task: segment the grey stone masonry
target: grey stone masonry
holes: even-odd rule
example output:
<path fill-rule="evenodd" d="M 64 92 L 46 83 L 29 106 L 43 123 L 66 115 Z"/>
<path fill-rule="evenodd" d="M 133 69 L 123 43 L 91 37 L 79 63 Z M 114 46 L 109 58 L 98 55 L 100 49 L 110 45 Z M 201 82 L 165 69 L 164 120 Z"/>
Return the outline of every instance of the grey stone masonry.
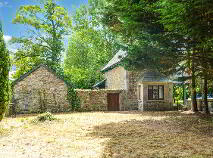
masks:
<path fill-rule="evenodd" d="M 47 111 L 45 110 L 53 112 L 62 111 L 67 108 L 69 104 L 67 98 L 67 86 L 65 82 L 59 78 L 55 74 L 48 70 L 49 69 L 45 66 L 40 66 L 39 68 L 32 72 L 24 78 L 13 85 L 13 100 L 15 104 L 18 113 L 19 112 L 23 112 L 23 111 L 31 113 L 32 112 Z"/>
<path fill-rule="evenodd" d="M 122 110 L 127 109 L 127 104 L 128 106 L 126 99 L 126 91 L 124 90 L 119 90 L 107 89 L 93 90 L 87 89 L 89 90 L 83 89 L 76 89 L 77 96 L 79 97 L 81 105 L 81 109 L 83 110 L 90 111 L 107 111 L 108 104 L 107 99 L 107 94 L 112 93 L 118 93 L 119 95 L 119 110 Z"/>

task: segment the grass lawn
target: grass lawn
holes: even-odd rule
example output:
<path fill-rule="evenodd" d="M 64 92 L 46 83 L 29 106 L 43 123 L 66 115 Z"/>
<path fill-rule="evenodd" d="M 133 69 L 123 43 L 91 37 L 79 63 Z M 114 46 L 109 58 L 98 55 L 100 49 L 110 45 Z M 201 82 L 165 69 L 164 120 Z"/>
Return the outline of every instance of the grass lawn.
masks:
<path fill-rule="evenodd" d="M 55 115 L 59 120 L 48 121 L 41 123 L 32 123 L 32 119 L 36 116 L 21 116 L 17 118 L 5 118 L 0 124 L 0 158 L 85 158 L 94 158 L 99 157 L 106 158 L 110 157 L 117 158 L 161 158 L 165 157 L 178 158 L 213 158 L 213 118 L 196 115 L 182 114 L 178 112 L 105 112 L 93 112 L 91 113 L 76 113 Z"/>

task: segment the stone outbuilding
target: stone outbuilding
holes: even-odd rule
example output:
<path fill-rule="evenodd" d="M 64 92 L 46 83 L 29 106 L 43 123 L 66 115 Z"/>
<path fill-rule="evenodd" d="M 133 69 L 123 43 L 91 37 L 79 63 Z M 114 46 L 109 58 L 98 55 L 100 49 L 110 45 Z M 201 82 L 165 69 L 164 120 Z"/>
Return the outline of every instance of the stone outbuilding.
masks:
<path fill-rule="evenodd" d="M 138 108 L 143 111 L 156 110 L 171 110 L 173 109 L 172 104 L 173 106 L 173 83 L 166 77 L 160 73 L 155 71 L 145 71 L 139 78 L 137 82 L 138 100 Z"/>
<path fill-rule="evenodd" d="M 126 94 L 125 101 L 119 101 L 119 103 L 124 103 L 119 105 L 119 110 L 135 110 L 148 111 L 169 110 L 173 110 L 173 85 L 172 81 L 168 79 L 168 77 L 154 70 L 132 71 L 127 70 L 121 65 L 122 61 L 128 54 L 124 51 L 119 51 L 109 62 L 101 71 L 104 73 L 105 79 L 102 83 L 95 84 L 98 89 L 100 85 L 106 89 L 122 90 L 122 94 L 124 90 Z"/>
<path fill-rule="evenodd" d="M 68 108 L 69 104 L 68 100 L 67 99 L 67 93 L 68 87 L 66 82 L 62 79 L 51 69 L 48 66 L 41 64 L 30 71 L 23 75 L 12 83 L 13 97 L 13 105 L 15 105 L 17 112 L 27 112 L 31 113 L 32 112 L 49 111 L 53 112 L 64 111 L 64 109 Z"/>

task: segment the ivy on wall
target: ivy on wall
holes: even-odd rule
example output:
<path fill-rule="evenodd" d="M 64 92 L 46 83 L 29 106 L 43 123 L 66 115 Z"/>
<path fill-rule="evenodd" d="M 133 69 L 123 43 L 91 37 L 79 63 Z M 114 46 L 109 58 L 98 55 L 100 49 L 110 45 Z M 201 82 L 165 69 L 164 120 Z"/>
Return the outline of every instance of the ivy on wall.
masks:
<path fill-rule="evenodd" d="M 62 68 L 56 69 L 54 67 L 48 66 L 53 70 L 54 70 L 57 75 L 57 77 L 58 75 L 60 79 L 64 80 L 64 81 L 67 85 L 68 90 L 67 91 L 67 97 L 69 104 L 69 108 L 66 110 L 71 111 L 76 111 L 80 110 L 81 105 L 80 104 L 80 99 L 77 95 L 75 90 L 74 89 L 75 86 L 72 83 L 71 79 L 67 76 L 65 75 L 63 70 Z"/>
<path fill-rule="evenodd" d="M 71 107 L 72 112 L 73 111 L 77 111 L 80 110 L 81 106 L 80 105 L 80 101 L 79 97 L 78 97 L 76 92 L 72 86 L 68 86 L 67 98 Z"/>

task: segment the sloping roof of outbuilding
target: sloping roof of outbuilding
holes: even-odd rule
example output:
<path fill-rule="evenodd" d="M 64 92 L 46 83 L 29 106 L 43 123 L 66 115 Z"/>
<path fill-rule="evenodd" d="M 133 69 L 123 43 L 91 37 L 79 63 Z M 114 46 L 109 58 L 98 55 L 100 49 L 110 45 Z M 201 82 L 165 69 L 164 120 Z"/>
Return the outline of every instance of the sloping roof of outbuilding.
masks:
<path fill-rule="evenodd" d="M 112 69 L 118 65 L 127 55 L 127 52 L 122 50 L 119 50 L 115 55 L 107 64 L 101 71 L 101 72 L 105 72 Z"/>
<path fill-rule="evenodd" d="M 31 74 L 37 70 L 41 67 L 43 67 L 51 73 L 53 74 L 58 78 L 63 81 L 68 85 L 72 85 L 73 84 L 69 83 L 63 79 L 64 78 L 58 75 L 57 74 L 54 70 L 50 68 L 46 65 L 45 64 L 41 64 L 37 66 L 36 66 L 26 73 L 22 75 L 17 79 L 12 82 L 12 87 L 18 83 L 19 82 L 23 80 Z"/>
<path fill-rule="evenodd" d="M 92 86 L 94 87 L 91 88 L 101 88 L 99 89 L 104 88 L 105 88 L 106 80 L 105 78 L 104 80 L 103 80 L 99 82 Z"/>
<path fill-rule="evenodd" d="M 143 73 L 142 74 L 138 81 L 139 82 L 172 82 L 170 79 L 161 73 L 156 71 L 146 70 L 148 71 L 146 71 Z"/>

